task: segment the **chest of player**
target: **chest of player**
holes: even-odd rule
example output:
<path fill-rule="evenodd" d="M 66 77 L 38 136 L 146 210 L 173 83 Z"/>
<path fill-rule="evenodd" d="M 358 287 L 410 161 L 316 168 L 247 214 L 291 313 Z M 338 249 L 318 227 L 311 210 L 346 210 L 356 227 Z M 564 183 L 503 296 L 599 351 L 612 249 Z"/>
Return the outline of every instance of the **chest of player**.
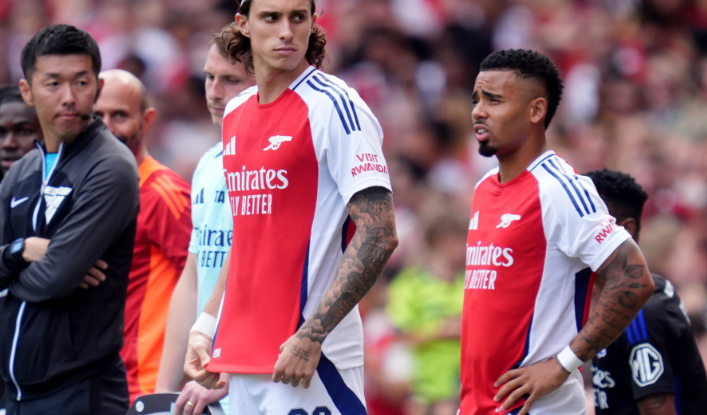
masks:
<path fill-rule="evenodd" d="M 466 258 L 467 274 L 467 288 L 496 289 L 501 274 L 507 275 L 505 281 L 512 280 L 515 287 L 523 289 L 521 281 L 537 280 L 529 276 L 541 277 L 547 244 L 543 229 L 542 214 L 537 183 L 531 175 L 525 175 L 518 180 L 500 186 L 496 178 L 490 178 L 481 183 L 475 191 L 468 234 Z"/>
<path fill-rule="evenodd" d="M 271 214 L 276 205 L 281 204 L 297 195 L 316 195 L 318 172 L 318 160 L 315 153 L 307 105 L 296 94 L 288 90 L 272 104 L 259 106 L 256 95 L 225 117 L 223 128 L 223 165 L 227 188 L 234 216 L 245 216 Z M 290 199 L 290 203 L 297 203 Z"/>

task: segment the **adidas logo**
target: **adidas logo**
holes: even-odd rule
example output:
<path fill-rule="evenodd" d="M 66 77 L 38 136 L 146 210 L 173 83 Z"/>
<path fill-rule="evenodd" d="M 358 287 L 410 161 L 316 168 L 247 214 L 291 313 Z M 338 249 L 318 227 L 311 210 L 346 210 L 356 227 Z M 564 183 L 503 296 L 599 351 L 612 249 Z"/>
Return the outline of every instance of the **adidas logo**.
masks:
<path fill-rule="evenodd" d="M 223 155 L 226 156 L 232 156 L 236 154 L 236 138 L 234 135 L 230 140 L 230 142 L 225 146 Z"/>
<path fill-rule="evenodd" d="M 46 204 L 45 211 L 45 220 L 48 225 L 55 214 L 58 208 L 64 200 L 71 192 L 73 188 L 65 187 L 61 187 L 57 188 L 49 186 L 46 186 L 44 190 L 44 199 Z"/>
<path fill-rule="evenodd" d="M 478 230 L 479 217 L 479 213 L 477 210 L 470 221 L 469 230 Z"/>

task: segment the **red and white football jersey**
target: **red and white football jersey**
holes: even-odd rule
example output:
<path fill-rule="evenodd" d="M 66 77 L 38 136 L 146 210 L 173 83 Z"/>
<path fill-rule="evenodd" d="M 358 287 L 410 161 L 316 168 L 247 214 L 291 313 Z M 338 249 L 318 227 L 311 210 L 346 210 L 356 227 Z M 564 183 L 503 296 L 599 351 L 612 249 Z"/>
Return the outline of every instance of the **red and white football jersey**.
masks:
<path fill-rule="evenodd" d="M 616 225 L 590 179 L 576 174 L 571 166 L 550 151 L 542 155 L 514 180 L 503 184 L 499 183 L 497 167 L 480 181 L 475 190 L 467 243 L 466 284 L 462 322 L 461 415 L 489 415 L 499 406 L 492 400 L 499 389 L 493 386 L 494 382 L 508 370 L 533 364 L 555 356 L 564 349 L 583 327 L 588 316 L 594 273 L 621 243 L 631 238 L 627 231 Z M 581 374 L 576 370 L 558 390 L 536 401 L 529 413 L 548 415 L 576 415 L 588 413 Z M 505 413 L 516 413 L 525 400 L 521 399 L 514 408 Z"/>
<path fill-rule="evenodd" d="M 387 166 L 382 153 L 383 132 L 377 120 L 356 92 L 337 78 L 309 67 L 280 97 L 270 104 L 260 105 L 256 86 L 247 90 L 227 104 L 223 126 L 224 168 L 233 218 L 233 248 L 227 285 L 214 342 L 213 358 L 207 368 L 215 372 L 263 374 L 272 372 L 282 345 L 314 311 L 333 280 L 344 250 L 355 229 L 345 208 L 352 196 L 361 190 L 377 186 L 391 189 Z M 361 320 L 357 307 L 328 336 L 322 347 L 323 355 L 339 369 L 363 366 L 363 345 Z"/>

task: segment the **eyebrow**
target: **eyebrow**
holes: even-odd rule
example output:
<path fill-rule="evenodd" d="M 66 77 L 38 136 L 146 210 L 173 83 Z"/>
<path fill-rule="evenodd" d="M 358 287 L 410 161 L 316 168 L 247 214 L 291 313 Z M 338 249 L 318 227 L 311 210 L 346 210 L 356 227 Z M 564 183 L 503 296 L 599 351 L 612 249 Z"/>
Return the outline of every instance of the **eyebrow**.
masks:
<path fill-rule="evenodd" d="M 500 94 L 496 94 L 483 90 L 482 89 L 482 94 L 492 99 L 500 99 L 502 96 Z"/>
<path fill-rule="evenodd" d="M 60 78 L 61 76 L 61 74 L 57 73 L 48 73 L 44 74 L 44 77 L 49 78 Z M 89 74 L 89 71 L 85 70 L 72 75 L 75 77 L 79 77 L 84 76 Z"/>

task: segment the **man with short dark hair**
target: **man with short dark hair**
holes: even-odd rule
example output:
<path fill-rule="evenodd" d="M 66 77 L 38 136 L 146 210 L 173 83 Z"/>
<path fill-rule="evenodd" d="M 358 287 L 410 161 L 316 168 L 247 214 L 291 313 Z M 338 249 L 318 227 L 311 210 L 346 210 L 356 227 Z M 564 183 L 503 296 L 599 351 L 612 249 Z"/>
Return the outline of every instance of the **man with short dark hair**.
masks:
<path fill-rule="evenodd" d="M 127 148 L 114 137 L 102 121 L 91 116 L 102 85 L 98 77 L 101 61 L 97 43 L 85 32 L 67 24 L 43 28 L 28 41 L 22 52 L 22 67 L 26 77 L 19 83 L 25 102 L 36 109 L 45 141 L 14 165 L 0 187 L 0 287 L 7 289 L 0 316 L 0 371 L 8 389 L 7 414 L 45 414 L 49 413 L 123 415 L 129 407 L 125 369 L 119 353 L 123 343 L 123 315 L 139 205 L 138 177 L 135 158 Z"/>
<path fill-rule="evenodd" d="M 562 87 L 559 71 L 548 57 L 530 50 L 502 50 L 489 55 L 482 63 L 474 86 L 472 118 L 480 153 L 487 157 L 496 156 L 500 164 L 480 181 L 475 189 L 467 242 L 467 272 L 462 322 L 461 415 L 485 415 L 493 413 L 560 415 L 583 415 L 587 413 L 582 377 L 578 368 L 615 340 L 634 318 L 653 291 L 654 285 L 641 251 L 624 229 L 616 225 L 589 179 L 576 174 L 573 168 L 547 148 L 545 133 L 560 102 Z M 589 316 L 589 299 L 595 275 L 601 295 L 595 312 Z"/>
<path fill-rule="evenodd" d="M 28 152 L 35 148 L 34 141 L 42 139 L 41 128 L 35 110 L 24 102 L 19 88 L 15 85 L 0 87 L 0 165 L 1 177 L 5 176 L 12 165 Z"/>
<path fill-rule="evenodd" d="M 703 415 L 707 406 L 707 376 L 684 304 L 669 281 L 653 273 L 655 291 L 626 331 L 613 343 L 592 359 L 592 375 L 595 411 L 599 415 Z M 638 243 L 640 233 L 642 209 L 649 196 L 630 175 L 605 169 L 587 173 L 617 223 L 625 228 Z"/>

